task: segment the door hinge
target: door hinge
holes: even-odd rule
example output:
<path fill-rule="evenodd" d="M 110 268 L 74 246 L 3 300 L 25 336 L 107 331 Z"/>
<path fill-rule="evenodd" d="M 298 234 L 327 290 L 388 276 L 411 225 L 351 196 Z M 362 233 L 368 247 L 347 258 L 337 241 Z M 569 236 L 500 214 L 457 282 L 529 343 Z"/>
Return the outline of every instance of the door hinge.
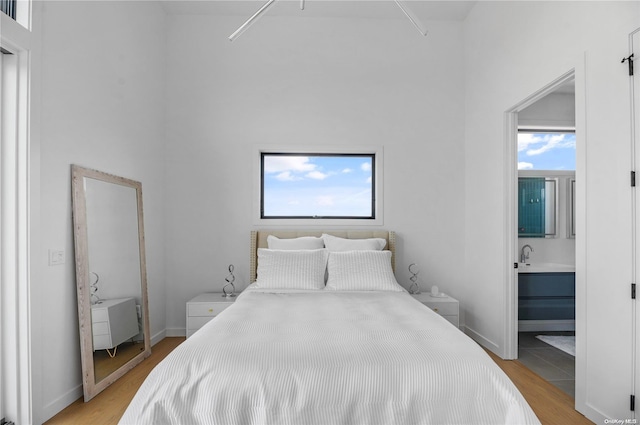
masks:
<path fill-rule="evenodd" d="M 636 185 L 636 173 L 635 171 L 631 171 L 630 176 L 631 176 L 630 180 L 631 184 L 631 187 L 635 187 Z"/>
<path fill-rule="evenodd" d="M 518 269 L 518 263 L 516 262 L 514 262 L 514 269 Z"/>
<path fill-rule="evenodd" d="M 633 65 L 634 59 L 634 54 L 631 54 L 630 56 L 623 58 L 621 63 L 628 62 L 629 74 L 629 76 L 633 76 L 634 74 L 634 69 Z"/>
<path fill-rule="evenodd" d="M 632 299 L 636 299 L 636 285 L 637 284 L 633 283 L 631 285 L 631 297 Z"/>
<path fill-rule="evenodd" d="M 631 411 L 635 411 L 635 395 L 630 395 L 630 409 Z"/>

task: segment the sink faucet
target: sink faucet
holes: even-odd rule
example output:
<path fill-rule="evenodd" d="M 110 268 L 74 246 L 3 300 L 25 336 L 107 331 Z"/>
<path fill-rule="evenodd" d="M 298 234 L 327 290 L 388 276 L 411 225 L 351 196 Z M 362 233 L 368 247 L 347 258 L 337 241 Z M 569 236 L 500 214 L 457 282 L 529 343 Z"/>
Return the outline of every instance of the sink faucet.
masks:
<path fill-rule="evenodd" d="M 521 250 L 520 260 L 523 264 L 524 263 L 529 259 L 529 254 L 532 252 L 534 252 L 534 249 L 528 244 L 527 244 L 523 246 Z M 524 249 L 529 248 L 529 253 L 526 253 Z"/>

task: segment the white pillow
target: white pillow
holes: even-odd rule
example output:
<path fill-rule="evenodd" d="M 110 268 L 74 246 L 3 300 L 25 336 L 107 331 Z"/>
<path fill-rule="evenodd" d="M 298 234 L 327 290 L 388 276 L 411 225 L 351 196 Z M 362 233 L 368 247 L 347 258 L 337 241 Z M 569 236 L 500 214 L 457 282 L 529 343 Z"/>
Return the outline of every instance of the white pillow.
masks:
<path fill-rule="evenodd" d="M 326 249 L 310 250 L 275 250 L 260 248 L 257 251 L 258 256 L 257 277 L 254 287 L 272 289 L 323 289 L 325 285 L 325 272 L 329 253 Z"/>
<path fill-rule="evenodd" d="M 269 234 L 267 238 L 268 249 L 291 250 L 312 250 L 324 248 L 324 241 L 318 237 L 309 236 L 287 239 L 281 239 Z"/>
<path fill-rule="evenodd" d="M 326 290 L 343 291 L 391 291 L 400 292 L 405 291 L 396 281 L 391 265 L 392 252 L 388 251 L 362 251 L 330 252 L 328 263 L 328 278 Z"/>
<path fill-rule="evenodd" d="M 379 251 L 385 248 L 386 244 L 386 240 L 381 238 L 359 239 L 346 239 L 326 234 L 322 234 L 322 238 L 327 249 L 331 252 L 351 251 L 358 250 L 377 250 Z"/>

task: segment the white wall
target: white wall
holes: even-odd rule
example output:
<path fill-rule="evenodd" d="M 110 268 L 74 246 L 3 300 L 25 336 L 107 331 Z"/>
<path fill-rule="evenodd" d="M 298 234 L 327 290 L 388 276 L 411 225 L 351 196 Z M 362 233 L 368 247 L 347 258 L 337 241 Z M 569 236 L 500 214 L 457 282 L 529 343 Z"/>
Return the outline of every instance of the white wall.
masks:
<path fill-rule="evenodd" d="M 518 125 L 528 129 L 535 128 L 539 128 L 544 130 L 559 129 L 571 129 L 575 127 L 575 95 L 566 93 L 551 93 L 523 110 L 518 115 Z"/>
<path fill-rule="evenodd" d="M 417 262 L 424 289 L 434 284 L 456 296 L 461 285 L 464 225 L 463 77 L 461 65 L 462 24 L 458 22 L 427 22 L 430 32 L 427 38 L 421 37 L 401 13 L 397 19 L 319 18 L 265 16 L 233 44 L 226 39 L 247 17 L 168 16 L 167 125 L 167 222 L 166 250 L 168 331 L 176 335 L 185 332 L 185 301 L 203 291 L 221 291 L 229 263 L 234 263 L 240 290 L 248 284 L 249 232 L 254 228 L 252 220 L 252 147 L 257 144 L 340 146 L 380 145 L 384 147 L 384 228 L 398 232 L 398 277 L 401 284 L 409 286 L 408 264 Z"/>
<path fill-rule="evenodd" d="M 501 351 L 505 350 L 505 285 L 509 267 L 516 258 L 506 258 L 505 202 L 507 182 L 505 147 L 505 112 L 572 69 L 576 70 L 578 163 L 576 173 L 578 188 L 578 234 L 576 238 L 577 268 L 577 336 L 578 346 L 576 386 L 577 408 L 594 420 L 630 417 L 629 398 L 631 391 L 631 307 L 629 288 L 631 269 L 630 246 L 631 202 L 629 182 L 630 159 L 629 90 L 626 67 L 619 63 L 628 50 L 628 34 L 639 25 L 638 2 L 478 2 L 465 23 L 465 97 L 466 101 L 465 170 L 465 188 L 467 209 L 465 213 L 467 278 L 460 289 L 461 306 L 471 306 L 466 312 L 466 326 L 487 339 Z"/>
<path fill-rule="evenodd" d="M 151 330 L 152 336 L 165 329 L 165 287 L 163 263 L 164 249 L 164 65 L 164 12 L 156 2 L 59 2 L 41 3 L 43 27 L 38 29 L 43 51 L 34 53 L 42 65 L 41 80 L 35 83 L 41 90 L 33 94 L 40 118 L 39 139 L 32 140 L 33 148 L 40 150 L 40 162 L 32 164 L 34 172 L 40 171 L 40 203 L 40 254 L 31 260 L 37 279 L 32 279 L 32 363 L 35 424 L 45 420 L 81 396 L 81 373 L 72 228 L 70 167 L 72 163 L 142 181 L 144 201 Z M 67 262 L 61 266 L 47 266 L 48 248 L 65 249 Z"/>

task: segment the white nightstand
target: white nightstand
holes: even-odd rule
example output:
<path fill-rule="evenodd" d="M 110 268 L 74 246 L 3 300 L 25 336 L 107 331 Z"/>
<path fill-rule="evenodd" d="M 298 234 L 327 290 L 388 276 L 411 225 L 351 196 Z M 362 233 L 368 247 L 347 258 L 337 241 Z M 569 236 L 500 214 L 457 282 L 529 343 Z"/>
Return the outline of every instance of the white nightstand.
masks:
<path fill-rule="evenodd" d="M 111 349 L 136 336 L 140 331 L 138 324 L 138 318 L 136 310 L 136 304 L 134 298 L 125 298 L 121 299 L 113 299 L 103 300 L 98 304 L 91 305 L 92 332 L 93 338 L 93 350 Z"/>
<path fill-rule="evenodd" d="M 195 332 L 225 309 L 233 304 L 237 297 L 227 298 L 222 296 L 222 293 L 203 293 L 188 301 L 186 305 L 186 337 L 188 338 Z"/>
<path fill-rule="evenodd" d="M 455 299 L 449 296 L 441 297 L 434 297 L 428 292 L 426 293 L 412 294 L 413 297 L 442 316 L 454 325 L 454 326 L 459 327 L 459 302 Z"/>

